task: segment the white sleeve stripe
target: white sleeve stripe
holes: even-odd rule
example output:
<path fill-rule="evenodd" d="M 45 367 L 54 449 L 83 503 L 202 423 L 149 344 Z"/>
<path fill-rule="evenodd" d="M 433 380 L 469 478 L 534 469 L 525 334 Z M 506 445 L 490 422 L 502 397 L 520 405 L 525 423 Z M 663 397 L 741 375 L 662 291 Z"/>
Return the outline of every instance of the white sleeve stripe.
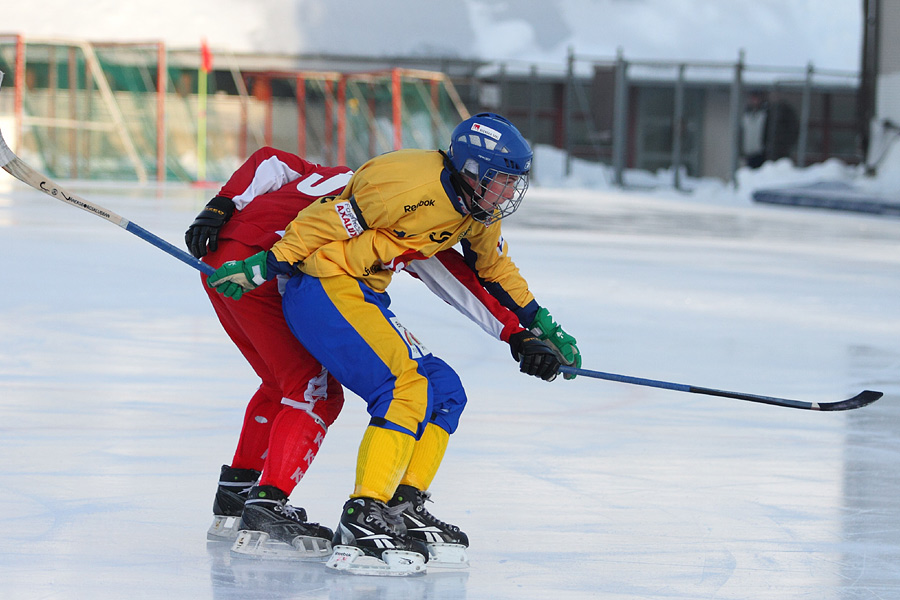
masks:
<path fill-rule="evenodd" d="M 279 160 L 275 155 L 259 163 L 255 171 L 253 179 L 245 191 L 231 199 L 238 210 L 242 210 L 256 197 L 271 191 L 277 190 L 286 184 L 299 178 L 300 174 L 293 170 L 285 163 Z"/>
<path fill-rule="evenodd" d="M 430 290 L 477 324 L 486 332 L 496 339 L 500 340 L 504 324 L 493 315 L 490 310 L 443 265 L 435 256 L 425 260 L 412 261 L 406 266 L 406 270 L 416 274 Z"/>

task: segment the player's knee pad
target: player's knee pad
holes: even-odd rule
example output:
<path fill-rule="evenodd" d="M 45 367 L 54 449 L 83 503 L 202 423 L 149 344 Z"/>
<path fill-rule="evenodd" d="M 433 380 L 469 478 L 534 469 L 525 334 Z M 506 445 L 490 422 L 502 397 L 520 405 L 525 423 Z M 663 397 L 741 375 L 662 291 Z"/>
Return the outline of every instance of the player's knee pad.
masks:
<path fill-rule="evenodd" d="M 327 382 L 326 399 L 317 401 L 315 409 L 316 414 L 320 416 L 327 426 L 330 427 L 339 415 L 344 404 L 344 400 L 343 387 L 330 373 L 327 377 Z"/>
<path fill-rule="evenodd" d="M 343 390 L 339 383 L 323 368 L 317 376 L 310 379 L 302 392 L 295 394 L 288 394 L 279 401 L 286 406 L 308 412 L 325 430 L 335 421 L 341 410 L 344 402 Z"/>
<path fill-rule="evenodd" d="M 287 398 L 283 398 L 281 402 L 287 408 L 298 410 L 307 414 L 325 431 L 327 431 L 329 424 L 316 412 L 316 402 L 304 401 L 298 401 Z"/>
<path fill-rule="evenodd" d="M 442 360 L 436 357 L 432 357 L 427 366 L 427 372 L 432 391 L 433 402 L 428 421 L 434 423 L 451 434 L 456 430 L 461 415 L 467 403 L 467 397 L 460 378 L 453 369 Z"/>

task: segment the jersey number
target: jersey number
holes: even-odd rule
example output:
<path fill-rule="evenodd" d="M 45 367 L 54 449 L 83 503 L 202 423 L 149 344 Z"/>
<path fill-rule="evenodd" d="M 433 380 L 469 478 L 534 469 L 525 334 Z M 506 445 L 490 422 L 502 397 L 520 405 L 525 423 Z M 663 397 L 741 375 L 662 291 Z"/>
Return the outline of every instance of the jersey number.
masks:
<path fill-rule="evenodd" d="M 313 173 L 299 180 L 296 186 L 297 191 L 306 195 L 313 197 L 319 197 L 331 195 L 338 193 L 346 186 L 353 174 L 352 170 L 347 172 L 335 175 L 323 180 L 323 175 L 317 173 Z"/>

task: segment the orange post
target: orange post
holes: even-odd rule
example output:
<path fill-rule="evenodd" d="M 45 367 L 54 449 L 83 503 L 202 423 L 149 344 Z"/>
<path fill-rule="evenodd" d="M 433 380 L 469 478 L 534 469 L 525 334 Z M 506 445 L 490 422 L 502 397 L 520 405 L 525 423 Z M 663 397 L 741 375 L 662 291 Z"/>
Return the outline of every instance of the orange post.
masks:
<path fill-rule="evenodd" d="M 21 35 L 16 35 L 16 42 L 14 92 L 15 145 L 14 152 L 19 152 L 22 146 L 24 112 L 25 66 L 25 48 L 24 37 Z"/>
<path fill-rule="evenodd" d="M 346 161 L 346 123 L 347 119 L 346 106 L 346 75 L 342 75 L 338 83 L 338 98 L 337 96 L 338 108 L 337 139 L 338 149 L 337 164 L 343 165 Z"/>
<path fill-rule="evenodd" d="M 271 78 L 267 75 L 265 78 L 265 87 L 264 85 L 266 102 L 265 111 L 265 134 L 264 132 L 265 144 L 268 146 L 272 146 L 274 142 L 274 100 L 271 83 Z"/>
<path fill-rule="evenodd" d="M 239 142 L 239 155 L 242 159 L 248 156 L 247 148 L 248 142 L 247 136 L 248 126 L 248 107 L 247 109 L 248 102 L 242 101 L 240 104 L 240 119 Z"/>
<path fill-rule="evenodd" d="M 335 164 L 334 153 L 334 121 L 333 117 L 334 107 L 334 100 L 333 81 L 328 79 L 325 83 L 325 113 L 324 117 L 325 127 L 325 153 L 326 159 L 330 164 Z"/>
<path fill-rule="evenodd" d="M 302 157 L 306 156 L 306 107 L 305 100 L 306 96 L 305 91 L 305 78 L 299 74 L 296 78 L 297 125 L 297 139 L 298 155 Z"/>
<path fill-rule="evenodd" d="M 393 150 L 401 149 L 403 144 L 402 139 L 402 83 L 399 69 L 394 68 L 391 72 L 392 106 L 393 136 Z"/>

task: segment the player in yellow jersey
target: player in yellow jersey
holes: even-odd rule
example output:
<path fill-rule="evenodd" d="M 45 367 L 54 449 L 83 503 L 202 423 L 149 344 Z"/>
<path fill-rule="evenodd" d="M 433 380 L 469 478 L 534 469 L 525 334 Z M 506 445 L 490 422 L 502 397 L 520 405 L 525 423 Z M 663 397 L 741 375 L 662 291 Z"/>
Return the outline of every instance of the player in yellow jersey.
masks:
<path fill-rule="evenodd" d="M 423 505 L 467 399 L 459 377 L 445 362 L 435 356 L 394 316 L 386 290 L 393 273 L 407 264 L 461 243 L 465 258 L 491 293 L 529 329 L 510 343 L 522 371 L 549 381 L 556 377 L 560 363 L 580 365 L 581 359 L 573 337 L 566 335 L 537 302 L 510 257 L 498 222 L 516 211 L 527 188 L 533 151 L 511 122 L 496 114 L 481 113 L 460 123 L 452 133 L 449 151 L 399 150 L 370 160 L 353 175 L 340 196 L 323 198 L 301 211 L 272 249 L 239 261 L 228 261 L 209 278 L 208 285 L 234 299 L 279 274 L 293 274 L 284 291 L 283 309 L 289 326 L 301 343 L 335 378 L 366 401 L 371 419 L 359 448 L 355 487 L 338 523 L 329 567 L 360 573 L 407 574 L 425 571 L 425 560 L 449 566 L 466 566 L 468 538 L 459 528 L 434 518 Z"/>

